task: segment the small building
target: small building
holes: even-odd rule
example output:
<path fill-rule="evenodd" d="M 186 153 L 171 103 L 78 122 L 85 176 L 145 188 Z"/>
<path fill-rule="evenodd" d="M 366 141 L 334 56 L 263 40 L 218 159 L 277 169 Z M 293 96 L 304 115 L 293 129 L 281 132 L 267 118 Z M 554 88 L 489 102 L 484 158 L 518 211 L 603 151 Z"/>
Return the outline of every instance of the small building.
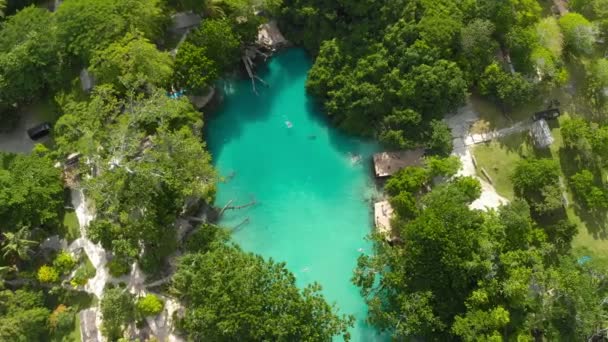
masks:
<path fill-rule="evenodd" d="M 411 166 L 421 166 L 423 162 L 423 157 L 425 153 L 424 149 L 421 148 L 417 149 L 393 152 L 383 152 L 374 154 L 373 159 L 376 178 L 382 178 L 390 176 L 402 169 Z"/>
<path fill-rule="evenodd" d="M 534 141 L 535 146 L 539 148 L 548 148 L 554 141 L 549 125 L 545 119 L 541 119 L 534 122 L 531 127 L 530 133 Z"/>
<path fill-rule="evenodd" d="M 388 201 L 382 201 L 374 203 L 374 218 L 375 226 L 378 232 L 383 235 L 388 242 L 393 242 L 394 238 L 390 224 L 391 219 L 393 214 L 393 209 Z"/>
<path fill-rule="evenodd" d="M 196 27 L 200 24 L 202 20 L 201 16 L 191 11 L 187 12 L 181 12 L 176 14 L 171 17 L 172 21 L 172 24 L 170 28 L 170 31 L 176 34 L 180 35 L 185 33 L 191 29 Z"/>

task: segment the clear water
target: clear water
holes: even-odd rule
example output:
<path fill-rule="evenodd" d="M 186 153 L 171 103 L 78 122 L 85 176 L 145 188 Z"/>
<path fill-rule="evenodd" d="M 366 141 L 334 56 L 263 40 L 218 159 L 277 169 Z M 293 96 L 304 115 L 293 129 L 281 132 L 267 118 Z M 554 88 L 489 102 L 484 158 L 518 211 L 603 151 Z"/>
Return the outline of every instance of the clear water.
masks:
<path fill-rule="evenodd" d="M 359 254 L 371 252 L 371 244 L 364 239 L 372 227 L 371 202 L 374 186 L 371 177 L 371 154 L 378 149 L 375 144 L 348 137 L 332 128 L 305 93 L 304 84 L 311 62 L 302 50 L 290 49 L 274 57 L 260 72 L 260 76 L 269 84 L 268 88 L 258 85 L 259 96 L 254 95 L 249 80 L 226 81 L 224 88 L 226 96 L 221 108 L 208 117 L 206 125 L 206 137 L 217 168 L 225 180 L 219 187 L 216 204 L 221 207 L 232 199 L 234 205 L 257 201 L 255 206 L 235 211 L 227 211 L 220 223 L 227 227 L 236 227 L 248 219 L 234 234 L 234 238 L 244 249 L 287 263 L 287 267 L 296 275 L 299 287 L 314 281 L 319 282 L 327 299 L 337 304 L 341 312 L 355 315 L 357 322 L 351 331 L 352 341 L 377 341 L 374 330 L 365 324 L 366 306 L 358 290 L 350 281 Z"/>

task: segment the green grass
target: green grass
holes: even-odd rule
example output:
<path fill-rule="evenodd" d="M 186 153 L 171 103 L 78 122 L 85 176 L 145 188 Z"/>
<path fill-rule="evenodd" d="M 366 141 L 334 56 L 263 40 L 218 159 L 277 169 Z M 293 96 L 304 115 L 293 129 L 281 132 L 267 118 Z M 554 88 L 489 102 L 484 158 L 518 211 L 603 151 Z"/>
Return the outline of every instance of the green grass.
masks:
<path fill-rule="evenodd" d="M 576 224 L 578 228 L 578 232 L 573 241 L 573 249 L 580 249 L 585 248 L 603 258 L 608 258 L 608 236 L 603 236 L 597 232 L 602 227 L 595 227 L 590 225 L 588 220 L 581 216 L 586 214 L 581 210 L 577 210 L 575 199 L 567 188 L 567 198 L 570 205 L 566 208 L 566 212 L 570 221 Z M 563 140 L 558 124 L 552 124 L 552 133 L 554 138 L 554 142 L 550 149 L 552 157 L 559 162 L 562 167 L 560 170 L 565 183 L 567 180 L 566 176 L 563 171 L 571 172 L 569 168 L 574 167 L 568 162 L 562 163 L 562 155 Z M 560 123 L 570 117 L 566 114 L 558 118 Z"/>
<path fill-rule="evenodd" d="M 80 229 L 77 217 L 75 211 L 66 211 L 64 215 L 63 224 L 63 228 L 62 235 L 69 243 L 80 237 Z"/>
<path fill-rule="evenodd" d="M 567 119 L 569 115 L 565 114 L 556 121 L 549 121 L 554 139 L 554 142 L 548 151 L 537 151 L 532 148 L 526 133 L 516 134 L 487 143 L 475 146 L 472 150 L 478 164 L 478 176 L 485 179 L 479 168 L 483 167 L 493 180 L 496 191 L 502 196 L 510 200 L 514 198 L 513 186 L 510 177 L 514 171 L 517 162 L 523 158 L 532 157 L 546 157 L 555 159 L 561 167 L 560 171 L 562 179 L 567 183 L 567 175 L 573 172 L 574 165 L 569 161 L 561 160 L 564 156 L 563 141 L 560 131 L 560 123 Z M 576 204 L 576 200 L 567 188 L 566 195 L 569 205 L 566 209 L 566 213 L 570 221 L 576 224 L 578 228 L 578 232 L 573 241 L 573 248 L 577 250 L 587 249 L 602 258 L 608 259 L 608 235 L 603 232 L 602 225 L 593 220 Z M 508 125 L 508 121 L 496 107 L 491 111 L 492 104 L 485 102 L 478 102 L 475 106 L 482 106 L 477 109 L 483 112 L 482 119 L 489 121 L 492 128 L 500 128 L 504 125 Z"/>
<path fill-rule="evenodd" d="M 480 178 L 486 179 L 482 173 L 481 168 L 485 169 L 492 179 L 494 188 L 496 189 L 497 193 L 506 198 L 512 201 L 515 197 L 511 177 L 515 169 L 517 162 L 521 160 L 524 156 L 530 155 L 531 149 L 528 142 L 526 132 L 520 134 L 516 134 L 486 143 L 477 145 L 473 148 L 472 152 L 476 159 L 478 166 L 477 173 Z"/>

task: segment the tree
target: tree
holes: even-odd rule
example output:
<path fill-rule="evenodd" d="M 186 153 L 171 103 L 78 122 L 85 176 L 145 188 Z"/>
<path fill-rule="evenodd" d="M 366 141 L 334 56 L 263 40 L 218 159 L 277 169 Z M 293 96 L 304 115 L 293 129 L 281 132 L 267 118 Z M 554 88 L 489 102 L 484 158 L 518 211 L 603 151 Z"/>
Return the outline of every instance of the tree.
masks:
<path fill-rule="evenodd" d="M 450 111 L 454 110 L 465 102 L 467 87 L 462 72 L 455 63 L 444 60 L 440 60 L 432 65 L 422 65 L 415 67 L 408 76 L 403 90 L 404 94 L 419 112 L 424 116 L 436 118 L 441 117 Z"/>
<path fill-rule="evenodd" d="M 184 42 L 180 47 L 177 53 L 175 63 L 175 78 L 180 86 L 195 94 L 200 94 L 218 77 L 219 73 L 218 66 L 210 59 L 206 56 L 207 50 L 203 47 L 198 47 L 188 42 Z"/>
<path fill-rule="evenodd" d="M 35 341 L 41 341 L 48 334 L 47 321 L 49 317 L 50 311 L 43 306 L 44 300 L 42 293 L 20 289 L 15 291 L 7 290 L 0 291 L 0 341 L 16 341 L 20 342 Z"/>
<path fill-rule="evenodd" d="M 134 321 L 135 317 L 135 306 L 133 296 L 125 290 L 117 287 L 104 290 L 100 303 L 100 310 L 102 317 L 102 321 L 101 328 L 102 334 L 110 340 L 115 340 L 122 337 L 124 326 Z"/>
<path fill-rule="evenodd" d="M 575 193 L 589 209 L 593 211 L 608 208 L 608 191 L 603 187 L 598 186 L 595 178 L 592 172 L 586 169 L 584 169 L 570 177 L 570 182 Z"/>
<path fill-rule="evenodd" d="M 173 72 L 172 66 L 173 62 L 171 57 L 168 53 L 159 51 L 154 44 L 139 34 L 126 33 L 128 34 L 120 40 L 109 45 L 106 49 L 95 52 L 91 60 L 91 65 L 90 70 L 98 81 L 100 83 L 111 83 L 118 89 L 124 90 L 129 89 L 136 89 L 145 85 L 151 85 L 157 87 L 162 87 L 168 85 Z"/>
<path fill-rule="evenodd" d="M 0 18 L 5 16 L 5 11 L 7 4 L 6 0 L 0 0 Z"/>
<path fill-rule="evenodd" d="M 36 241 L 30 240 L 30 231 L 28 227 L 22 227 L 16 232 L 8 232 L 2 233 L 3 237 L 2 246 L 1 250 L 3 254 L 3 258 L 15 264 L 18 259 L 23 260 L 27 260 L 29 259 L 32 247 L 38 244 Z"/>
<path fill-rule="evenodd" d="M 547 17 L 542 20 L 536 24 L 536 33 L 539 40 L 539 44 L 546 49 L 552 54 L 554 58 L 560 58 L 563 52 L 564 38 L 559 25 L 557 21 L 554 17 Z"/>
<path fill-rule="evenodd" d="M 608 89 L 608 59 L 603 58 L 599 58 L 590 63 L 587 69 L 587 96 L 591 103 L 596 109 L 601 111 L 606 106 L 608 97 L 606 94 L 606 89 Z"/>
<path fill-rule="evenodd" d="M 593 53 L 596 39 L 596 33 L 591 23 L 584 17 L 580 14 L 571 12 L 566 14 L 559 19 L 559 25 L 564 35 L 566 46 L 570 53 L 575 54 L 582 54 L 589 55 Z"/>
<path fill-rule="evenodd" d="M 79 150 L 96 166 L 96 172 L 82 182 L 86 195 L 96 206 L 96 217 L 89 227 L 88 234 L 91 240 L 101 243 L 104 248 L 111 250 L 120 267 L 138 261 L 144 272 L 157 272 L 164 259 L 174 251 L 177 245 L 175 221 L 177 217 L 196 209 L 199 202 L 211 203 L 215 192 L 216 174 L 211 164 L 211 158 L 200 138 L 202 123 L 200 114 L 186 98 L 170 99 L 163 90 L 152 90 L 151 94 L 133 95 L 129 91 L 126 98 L 119 98 L 110 85 L 96 87 L 89 102 L 79 102 L 68 99 L 63 105 L 67 113 L 56 124 L 57 143 L 62 151 Z M 91 172 L 88 168 L 82 172 Z"/>
<path fill-rule="evenodd" d="M 162 23 L 165 15 L 161 9 L 160 0 L 70 0 L 63 3 L 58 9 L 55 15 L 58 27 L 59 41 L 64 45 L 67 52 L 80 59 L 80 62 L 86 64 L 94 51 L 104 49 L 130 31 L 136 30 L 143 33 L 144 38 L 153 39 L 161 33 Z"/>
<path fill-rule="evenodd" d="M 538 214 L 542 215 L 550 213 L 562 207 L 561 196 L 561 192 L 559 184 L 559 167 L 555 161 L 551 159 L 527 159 L 519 162 L 516 166 L 512 179 L 516 194 L 521 198 L 525 199 L 536 212 Z"/>
<path fill-rule="evenodd" d="M 369 306 L 369 320 L 381 330 L 391 331 L 394 337 L 406 339 L 413 336 L 433 338 L 445 340 L 455 315 L 465 310 L 464 301 L 474 285 L 471 280 L 484 274 L 488 267 L 481 262 L 484 251 L 477 248 L 484 238 L 483 219 L 482 213 L 470 210 L 468 206 L 475 195 L 479 196 L 479 183 L 476 193 L 467 194 L 469 188 L 467 179 L 462 179 L 439 186 L 424 196 L 419 204 L 419 213 L 414 217 L 404 221 L 393 228 L 403 241 L 399 246 L 393 247 L 380 245 L 376 256 L 361 255 L 353 280 L 361 289 Z M 422 184 L 418 180 L 414 186 L 406 185 L 400 192 L 411 192 Z"/>
<path fill-rule="evenodd" d="M 61 171 L 53 166 L 53 161 L 48 157 L 34 154 L 26 155 L 20 155 L 0 154 L 0 160 L 4 160 L 0 167 L 0 225 L 4 231 L 13 231 L 18 228 L 24 227 L 37 228 L 45 228 L 48 233 L 61 225 L 60 218 L 63 212 L 63 187 L 61 175 Z"/>
<path fill-rule="evenodd" d="M 533 94 L 533 90 L 532 86 L 521 74 L 517 73 L 513 75 L 506 73 L 496 62 L 487 67 L 480 81 L 480 91 L 483 95 L 488 96 L 508 107 L 512 107 L 523 104 L 531 100 Z"/>
<path fill-rule="evenodd" d="M 461 31 L 460 43 L 463 54 L 469 62 L 469 68 L 476 76 L 482 73 L 486 66 L 493 60 L 498 48 L 498 43 L 492 38 L 495 31 L 495 26 L 490 20 L 476 19 L 464 27 Z"/>
<path fill-rule="evenodd" d="M 229 21 L 225 19 L 212 19 L 202 21 L 200 27 L 189 35 L 188 41 L 197 46 L 205 48 L 205 55 L 216 64 L 220 71 L 230 71 L 238 61 L 240 56 L 240 43 Z"/>
<path fill-rule="evenodd" d="M 136 303 L 136 307 L 137 311 L 142 317 L 153 316 L 158 315 L 163 310 L 164 306 L 164 302 L 156 296 L 152 294 L 147 294 L 147 295 L 138 299 Z"/>
<path fill-rule="evenodd" d="M 51 85 L 56 85 L 63 67 L 60 50 L 56 36 L 56 28 L 51 13 L 47 10 L 31 6 L 25 8 L 7 19 L 0 28 L 0 112 L 11 106 L 26 103 L 39 97 L 44 89 Z"/>
<path fill-rule="evenodd" d="M 266 261 L 259 256 L 244 252 L 236 247 L 222 245 L 205 253 L 187 254 L 180 261 L 177 272 L 173 276 L 173 290 L 187 306 L 186 314 L 180 325 L 190 340 L 232 341 L 241 340 L 305 341 L 312 340 L 330 340 L 334 335 L 341 334 L 348 340 L 347 327 L 352 324 L 352 318 L 337 316 L 333 307 L 328 304 L 320 293 L 320 285 L 312 284 L 300 291 L 295 284 L 295 277 L 285 267 L 285 263 L 276 263 L 272 260 Z"/>

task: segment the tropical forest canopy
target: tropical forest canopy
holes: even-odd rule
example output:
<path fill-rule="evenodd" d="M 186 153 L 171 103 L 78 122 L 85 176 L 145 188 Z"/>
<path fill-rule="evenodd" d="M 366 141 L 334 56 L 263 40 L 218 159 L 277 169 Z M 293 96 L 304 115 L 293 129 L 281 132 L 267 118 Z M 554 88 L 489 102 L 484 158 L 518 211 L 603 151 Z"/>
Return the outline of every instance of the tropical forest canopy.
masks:
<path fill-rule="evenodd" d="M 204 96 L 220 77 L 237 70 L 245 48 L 255 42 L 258 26 L 273 17 L 293 44 L 304 47 L 315 60 L 305 86 L 336 126 L 350 133 L 375 138 L 389 149 L 423 147 L 429 154 L 423 166 L 402 169 L 383 188 L 395 212 L 392 222 L 395 239 L 391 245 L 374 234 L 374 255 L 362 255 L 352 278 L 368 302 L 370 323 L 396 340 L 605 340 L 606 263 L 600 256 L 581 260 L 572 245 L 579 226 L 571 218 L 563 199 L 563 188 L 572 192 L 576 207 L 595 219 L 605 217 L 608 206 L 607 166 L 608 154 L 608 64 L 605 41 L 608 30 L 608 3 L 604 0 L 569 0 L 569 14 L 553 15 L 549 0 L 330 0 L 66 0 L 52 12 L 35 1 L 0 0 L 0 131 L 11 131 L 27 107 L 46 102 L 54 113 L 52 144 L 37 145 L 30 154 L 0 154 L 0 341 L 70 340 L 76 313 L 96 302 L 103 320 L 100 330 L 109 340 L 120 340 L 132 326 L 144 326 L 147 318 L 163 311 L 169 296 L 184 304 L 185 312 L 176 322 L 177 331 L 187 339 L 218 341 L 326 341 L 337 335 L 349 339 L 348 328 L 354 321 L 323 299 L 319 283 L 300 289 L 285 264 L 245 252 L 230 242 L 229 232 L 212 224 L 200 224 L 199 212 L 212 212 L 218 177 L 201 134 L 205 116 L 184 96 L 168 96 L 178 90 L 188 95 Z M 488 99 L 505 113 L 573 84 L 577 85 L 578 109 L 561 122 L 562 164 L 546 155 L 517 161 L 510 176 L 514 198 L 510 203 L 485 212 L 469 207 L 482 193 L 476 178 L 455 176 L 461 164 L 455 158 L 443 158 L 453 151 L 451 131 L 443 119 L 465 104 L 470 93 Z M 87 292 L 89 281 L 100 272 L 84 254 L 65 249 L 44 247 L 47 238 L 58 234 L 70 242 L 83 237 L 68 194 L 81 191 L 94 214 L 85 236 L 108 253 L 107 273 L 117 278 L 138 268 L 153 279 L 169 279 L 158 292 L 136 297 L 116 278 L 95 301 Z M 182 41 L 166 34 L 172 23 L 171 14 L 190 10 L 204 18 Z M 90 92 L 82 91 L 79 75 L 85 68 L 97 83 Z M 77 153 L 78 163 L 66 165 L 67 158 Z M 191 229 L 184 232 L 182 223 L 194 218 Z"/>

